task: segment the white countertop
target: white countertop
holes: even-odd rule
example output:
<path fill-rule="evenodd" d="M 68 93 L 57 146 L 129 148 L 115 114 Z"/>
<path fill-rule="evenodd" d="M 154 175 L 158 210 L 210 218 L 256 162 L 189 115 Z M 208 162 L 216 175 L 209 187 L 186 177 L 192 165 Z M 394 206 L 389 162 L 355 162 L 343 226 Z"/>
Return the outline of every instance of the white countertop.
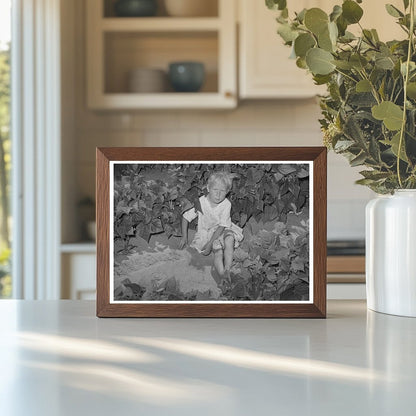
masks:
<path fill-rule="evenodd" d="M 329 301 L 327 320 L 229 319 L 99 319 L 95 317 L 95 303 L 87 301 L 0 301 L 0 415 L 8 416 L 123 415 L 281 415 L 398 415 L 416 415 L 416 319 L 395 317 L 367 311 L 363 301 Z"/>

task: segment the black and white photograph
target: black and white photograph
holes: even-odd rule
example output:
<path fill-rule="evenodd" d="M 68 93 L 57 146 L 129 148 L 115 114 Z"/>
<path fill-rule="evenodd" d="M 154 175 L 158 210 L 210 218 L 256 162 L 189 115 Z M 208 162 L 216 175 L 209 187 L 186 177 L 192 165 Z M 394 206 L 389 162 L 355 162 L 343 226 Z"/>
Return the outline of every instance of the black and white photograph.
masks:
<path fill-rule="evenodd" d="M 313 299 L 313 258 L 311 254 L 312 231 L 309 226 L 312 220 L 311 187 L 312 163 L 303 161 L 245 162 L 208 162 L 112 161 L 110 167 L 110 258 L 110 303 L 175 302 L 271 302 L 310 303 Z"/>

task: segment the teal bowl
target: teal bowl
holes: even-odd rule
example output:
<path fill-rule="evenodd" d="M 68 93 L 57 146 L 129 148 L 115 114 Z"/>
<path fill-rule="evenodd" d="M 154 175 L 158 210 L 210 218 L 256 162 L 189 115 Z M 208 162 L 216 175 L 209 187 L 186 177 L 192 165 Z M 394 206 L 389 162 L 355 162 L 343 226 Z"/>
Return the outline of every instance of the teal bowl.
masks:
<path fill-rule="evenodd" d="M 157 11 L 157 4 L 156 0 L 118 0 L 114 5 L 114 9 L 116 16 L 123 17 L 146 17 L 155 16 Z"/>
<path fill-rule="evenodd" d="M 169 64 L 169 69 L 168 76 L 173 89 L 177 92 L 198 92 L 201 88 L 204 82 L 205 78 L 205 68 L 203 63 L 199 62 L 184 61 L 182 62 L 174 62 Z"/>

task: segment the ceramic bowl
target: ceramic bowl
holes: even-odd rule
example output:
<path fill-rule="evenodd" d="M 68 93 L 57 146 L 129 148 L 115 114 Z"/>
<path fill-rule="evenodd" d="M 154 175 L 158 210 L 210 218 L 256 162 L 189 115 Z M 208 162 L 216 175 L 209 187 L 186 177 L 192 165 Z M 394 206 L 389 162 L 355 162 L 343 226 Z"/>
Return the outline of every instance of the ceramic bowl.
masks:
<path fill-rule="evenodd" d="M 156 15 L 157 9 L 157 4 L 156 0 L 118 0 L 114 5 L 114 9 L 116 16 L 123 17 L 147 17 Z"/>
<path fill-rule="evenodd" d="M 196 92 L 200 90 L 204 82 L 205 76 L 205 71 L 204 64 L 200 62 L 182 61 L 184 62 L 174 62 L 169 64 L 169 79 L 173 89 L 178 92 Z"/>

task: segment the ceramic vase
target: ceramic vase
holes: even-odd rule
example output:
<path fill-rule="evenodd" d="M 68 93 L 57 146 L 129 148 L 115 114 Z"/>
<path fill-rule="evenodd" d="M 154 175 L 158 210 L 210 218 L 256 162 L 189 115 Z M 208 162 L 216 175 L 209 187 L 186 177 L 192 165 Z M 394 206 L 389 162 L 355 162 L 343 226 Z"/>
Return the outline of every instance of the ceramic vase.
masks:
<path fill-rule="evenodd" d="M 366 277 L 367 305 L 369 309 L 384 313 L 412 317 L 416 317 L 416 190 L 396 190 L 394 195 L 380 196 L 368 203 L 366 209 Z"/>

